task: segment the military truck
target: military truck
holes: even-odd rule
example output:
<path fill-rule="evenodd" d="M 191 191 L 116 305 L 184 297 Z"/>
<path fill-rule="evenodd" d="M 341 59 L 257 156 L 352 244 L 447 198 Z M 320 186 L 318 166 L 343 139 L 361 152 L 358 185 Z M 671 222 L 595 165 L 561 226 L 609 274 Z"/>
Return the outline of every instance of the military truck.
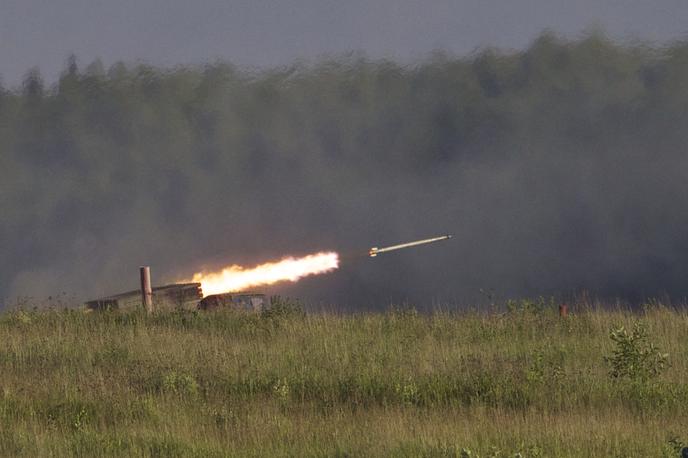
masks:
<path fill-rule="evenodd" d="M 255 312 L 259 312 L 268 307 L 269 301 L 264 294 L 253 292 L 232 292 L 210 295 L 202 299 L 198 304 L 198 308 L 204 310 L 211 310 L 221 308 L 230 308 L 244 311 Z"/>

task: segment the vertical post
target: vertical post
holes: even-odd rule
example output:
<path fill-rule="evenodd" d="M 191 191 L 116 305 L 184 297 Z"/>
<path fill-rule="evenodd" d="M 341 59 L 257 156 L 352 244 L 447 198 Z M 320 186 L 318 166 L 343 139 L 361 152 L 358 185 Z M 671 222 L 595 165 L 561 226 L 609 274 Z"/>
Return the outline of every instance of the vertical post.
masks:
<path fill-rule="evenodd" d="M 568 305 L 564 303 L 561 303 L 559 307 L 559 313 L 560 317 L 567 317 L 568 313 Z"/>
<path fill-rule="evenodd" d="M 142 293 L 142 302 L 145 309 L 148 314 L 152 313 L 153 311 L 152 288 L 151 283 L 150 266 L 141 266 L 140 269 L 141 293 Z"/>

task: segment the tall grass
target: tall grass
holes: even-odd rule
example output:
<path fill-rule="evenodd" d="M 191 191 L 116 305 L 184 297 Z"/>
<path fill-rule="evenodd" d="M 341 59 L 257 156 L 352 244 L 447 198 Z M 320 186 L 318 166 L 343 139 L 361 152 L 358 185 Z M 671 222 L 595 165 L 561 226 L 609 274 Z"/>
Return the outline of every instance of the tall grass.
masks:
<path fill-rule="evenodd" d="M 516 456 L 677 456 L 682 442 L 688 441 L 688 314 L 656 304 L 638 313 L 621 310 L 583 309 L 561 319 L 552 308 L 513 302 L 505 313 L 436 313 L 427 315 L 405 310 L 353 315 L 277 313 L 252 316 L 229 311 L 160 313 L 150 317 L 138 312 L 85 313 L 77 310 L 12 311 L 0 315 L 0 455 L 14 456 Z M 613 376 L 611 359 L 620 347 L 609 335 L 615 328 L 633 329 L 639 322 L 652 346 L 668 354 L 667 367 L 642 377 Z"/>

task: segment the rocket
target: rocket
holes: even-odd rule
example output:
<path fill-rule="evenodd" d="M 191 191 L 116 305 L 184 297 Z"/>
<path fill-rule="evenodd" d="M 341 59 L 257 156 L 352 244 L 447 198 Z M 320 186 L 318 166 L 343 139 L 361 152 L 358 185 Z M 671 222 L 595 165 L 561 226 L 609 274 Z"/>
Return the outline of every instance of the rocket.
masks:
<path fill-rule="evenodd" d="M 411 247 L 426 244 L 449 239 L 453 236 L 451 234 L 442 236 L 426 239 L 410 242 L 381 248 L 376 247 L 372 247 L 369 251 L 369 257 L 375 257 L 381 253 L 397 250 Z"/>

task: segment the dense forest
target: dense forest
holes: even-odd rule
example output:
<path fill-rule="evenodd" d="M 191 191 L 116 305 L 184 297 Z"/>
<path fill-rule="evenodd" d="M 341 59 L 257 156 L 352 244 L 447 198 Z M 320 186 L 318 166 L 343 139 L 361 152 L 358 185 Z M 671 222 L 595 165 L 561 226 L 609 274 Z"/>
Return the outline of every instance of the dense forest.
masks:
<path fill-rule="evenodd" d="M 409 301 L 423 305 L 471 302 L 482 295 L 495 296 L 569 294 L 583 289 L 599 295 L 627 298 L 664 294 L 681 299 L 688 291 L 688 43 L 678 42 L 664 47 L 615 43 L 598 32 L 572 41 L 545 32 L 525 50 L 484 49 L 460 58 L 439 52 L 411 65 L 354 54 L 266 70 L 250 70 L 219 62 L 200 67 L 157 68 L 142 64 L 117 63 L 107 68 L 98 61 L 85 65 L 70 57 L 58 82 L 45 83 L 38 69 L 29 70 L 20 86 L 0 91 L 0 296 L 7 305 L 24 296 L 73 295 L 78 298 L 136 288 L 138 265 L 152 265 L 156 284 L 186 278 L 200 268 L 235 263 L 253 264 L 286 255 L 332 248 L 347 253 L 365 252 L 370 246 L 453 232 L 452 242 L 372 259 L 351 257 L 336 274 L 311 278 L 295 286 L 271 288 L 271 292 L 301 297 L 308 301 L 354 307 Z"/>

